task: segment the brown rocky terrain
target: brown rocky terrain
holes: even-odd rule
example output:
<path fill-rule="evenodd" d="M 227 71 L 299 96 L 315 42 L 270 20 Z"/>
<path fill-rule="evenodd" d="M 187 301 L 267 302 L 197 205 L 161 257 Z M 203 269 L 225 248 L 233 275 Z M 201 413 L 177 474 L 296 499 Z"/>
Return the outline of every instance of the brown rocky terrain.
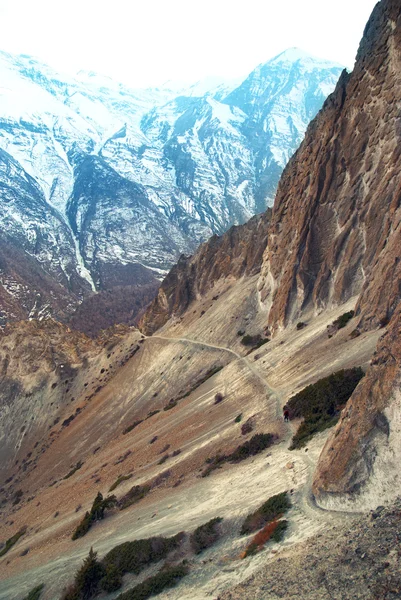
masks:
<path fill-rule="evenodd" d="M 220 280 L 227 279 L 234 281 L 245 275 L 251 275 L 259 272 L 263 254 L 267 241 L 267 226 L 272 212 L 268 210 L 264 213 L 254 217 L 244 225 L 232 227 L 228 232 L 221 236 L 215 235 L 208 241 L 201 245 L 195 254 L 189 257 L 182 256 L 176 266 L 172 269 L 164 280 L 156 297 L 140 321 L 140 328 L 149 335 L 161 327 L 173 316 L 177 318 L 181 316 L 198 296 L 202 296 Z"/>
<path fill-rule="evenodd" d="M 265 254 L 260 285 L 261 296 L 269 308 L 269 323 L 274 330 L 298 319 L 305 310 L 321 311 L 326 306 L 339 304 L 356 294 L 360 294 L 356 310 L 362 328 L 374 327 L 389 320 L 399 300 L 400 230 L 399 226 L 401 193 L 399 132 L 400 128 L 398 100 L 401 92 L 401 30 L 399 1 L 379 1 L 370 19 L 358 52 L 354 70 L 350 75 L 343 73 L 335 91 L 327 100 L 322 110 L 311 124 L 300 148 L 290 161 L 280 181 L 268 234 L 269 242 Z"/>
<path fill-rule="evenodd" d="M 190 600 L 252 598 L 359 599 L 396 598 L 400 596 L 399 540 L 400 496 L 400 340 L 401 310 L 399 286 L 399 126 L 401 5 L 394 0 L 381 0 L 367 25 L 353 74 L 343 73 L 336 90 L 309 129 L 303 144 L 285 171 L 273 210 L 201 246 L 194 256 L 182 259 L 170 273 L 141 322 L 142 330 L 123 326 L 91 339 L 55 322 L 22 322 L 6 329 L 0 337 L 1 379 L 2 497 L 0 539 L 5 540 L 26 526 L 24 537 L 1 559 L 0 600 L 20 600 L 34 584 L 46 583 L 43 600 L 57 600 L 91 546 L 102 555 L 123 541 L 190 530 L 213 517 L 223 516 L 223 535 L 217 546 L 199 557 L 188 554 L 190 574 L 178 587 L 159 596 L 167 600 Z M 282 409 L 291 397 L 308 385 L 339 370 L 360 367 L 366 372 L 333 429 L 316 434 L 303 448 L 289 451 L 290 440 L 301 421 L 282 422 Z M 292 501 L 284 541 L 244 558 L 244 549 L 251 539 L 240 535 L 242 519 L 272 495 L 288 490 Z M 119 476 L 127 477 L 115 491 L 119 500 L 134 485 L 149 485 L 149 495 L 123 512 L 115 508 L 83 538 L 72 542 L 71 535 L 99 490 L 105 495 Z M 273 433 L 272 447 L 237 464 L 224 463 L 207 477 L 201 477 L 212 456 L 228 454 L 256 433 Z M 394 505 L 368 516 L 351 514 L 371 509 L 384 502 Z M 346 312 L 350 318 L 340 327 L 336 325 Z M 247 346 L 247 336 L 263 344 Z"/>

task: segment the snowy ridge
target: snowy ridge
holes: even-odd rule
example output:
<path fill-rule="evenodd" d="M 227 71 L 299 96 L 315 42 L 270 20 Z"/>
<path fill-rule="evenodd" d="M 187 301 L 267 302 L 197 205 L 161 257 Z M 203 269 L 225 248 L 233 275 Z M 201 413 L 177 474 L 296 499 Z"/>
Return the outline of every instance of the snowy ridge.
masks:
<path fill-rule="evenodd" d="M 308 124 L 334 86 L 341 71 L 341 66 L 314 58 L 299 50 L 290 49 L 257 68 L 243 82 L 213 77 L 188 85 L 169 82 L 158 88 L 135 90 L 96 73 L 80 71 L 75 77 L 65 77 L 32 57 L 0 53 L 0 143 L 5 169 L 0 177 L 0 193 L 4 204 L 0 217 L 0 228 L 16 238 L 25 240 L 25 248 L 63 286 L 77 286 L 78 298 L 91 290 L 131 284 L 140 271 L 143 277 L 155 278 L 174 264 L 181 253 L 191 253 L 199 243 L 214 233 L 222 233 L 234 224 L 242 223 L 272 204 L 280 173 L 300 142 Z M 41 197 L 40 206 L 30 196 Z M 22 190 L 24 178 L 30 191 Z"/>

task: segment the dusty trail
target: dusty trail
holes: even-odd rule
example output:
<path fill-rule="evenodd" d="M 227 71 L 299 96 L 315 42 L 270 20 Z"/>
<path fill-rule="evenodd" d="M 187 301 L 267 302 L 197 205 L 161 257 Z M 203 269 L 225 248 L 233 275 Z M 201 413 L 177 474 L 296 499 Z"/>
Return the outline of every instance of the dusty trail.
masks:
<path fill-rule="evenodd" d="M 187 512 L 185 527 L 190 530 L 215 515 L 216 505 L 210 502 L 211 493 L 222 499 L 220 510 L 224 516 L 238 515 L 242 508 L 249 505 L 250 498 L 249 485 L 252 485 L 254 497 L 252 503 L 257 505 L 266 498 L 266 468 L 259 462 L 259 466 L 245 465 L 213 481 L 203 480 L 193 488 L 186 491 L 182 499 L 180 490 L 173 492 L 168 499 L 164 499 L 156 506 L 138 508 L 136 512 L 122 517 L 129 520 L 122 529 L 117 527 L 119 518 L 112 525 L 112 531 L 107 531 L 107 526 L 96 542 L 96 549 L 102 554 L 119 543 L 133 538 L 129 531 L 136 530 L 136 535 L 147 537 L 151 535 L 172 535 L 183 527 L 182 510 Z M 275 471 L 269 476 L 275 478 L 274 473 L 285 472 L 285 464 L 289 461 L 294 461 L 296 467 L 284 474 L 288 483 L 288 490 L 292 487 L 292 478 L 298 479 L 297 492 L 296 513 L 293 517 L 296 529 L 302 525 L 304 538 L 336 520 L 352 519 L 352 514 L 323 510 L 315 504 L 311 491 L 311 486 L 317 455 L 313 456 L 303 450 L 288 451 L 289 443 L 295 428 L 294 423 L 282 423 L 284 436 L 277 448 L 277 466 L 271 466 Z M 30 589 L 32 580 L 64 580 L 66 572 L 73 572 L 78 564 L 88 553 L 85 545 L 28 572 L 23 572 L 0 584 L 0 600 L 16 599 L 22 595 L 15 590 Z M 232 356 L 234 361 L 240 361 L 263 386 L 270 399 L 276 402 L 276 417 L 282 421 L 283 394 L 269 385 L 265 378 L 248 358 L 229 348 L 186 338 L 178 338 L 155 335 L 146 339 L 155 339 L 226 352 Z M 213 596 L 233 584 L 234 571 L 232 565 L 227 565 L 220 573 L 216 591 L 211 589 L 211 582 L 202 577 L 202 583 L 199 590 L 200 598 Z M 174 591 L 162 596 L 174 600 L 185 598 L 192 598 L 194 582 L 190 583 L 189 578 L 187 589 L 185 583 L 183 590 Z M 258 564 L 254 561 L 252 565 L 241 564 L 236 566 L 235 582 L 238 583 L 251 574 Z M 291 552 L 292 541 L 289 546 L 283 549 L 284 553 Z M 153 519 L 153 510 L 157 510 L 157 518 Z M 212 579 L 217 575 L 209 573 Z"/>
<path fill-rule="evenodd" d="M 322 508 L 317 505 L 311 490 L 312 484 L 313 474 L 316 464 L 305 451 L 299 450 L 292 450 L 291 455 L 300 459 L 304 464 L 307 471 L 307 479 L 306 483 L 303 487 L 300 499 L 300 503 L 307 516 L 321 520 L 337 520 L 352 519 L 354 515 L 363 513 L 351 513 L 343 511 L 336 511 Z M 157 335 L 145 336 L 146 339 L 160 339 L 166 341 L 170 341 L 185 343 L 196 346 L 224 351 L 232 355 L 238 360 L 244 363 L 256 378 L 260 381 L 267 391 L 270 398 L 276 399 L 276 404 L 277 418 L 281 418 L 282 410 L 282 396 L 277 389 L 271 387 L 265 378 L 249 360 L 235 351 L 227 347 L 215 345 L 204 342 L 182 337 L 177 338 Z M 281 444 L 285 444 L 288 448 L 292 436 L 296 430 L 289 422 L 286 427 L 286 432 Z"/>

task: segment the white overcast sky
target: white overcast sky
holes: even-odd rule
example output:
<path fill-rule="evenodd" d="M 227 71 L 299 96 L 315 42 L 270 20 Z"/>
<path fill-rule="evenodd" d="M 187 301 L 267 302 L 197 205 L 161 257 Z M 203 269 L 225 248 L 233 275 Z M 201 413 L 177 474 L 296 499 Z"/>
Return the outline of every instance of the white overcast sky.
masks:
<path fill-rule="evenodd" d="M 208 75 L 219 75 L 229 77 L 245 76 L 258 64 L 265 61 L 289 47 L 297 46 L 316 56 L 333 60 L 352 68 L 355 56 L 364 27 L 376 1 L 370 0 L 217 0 L 0 0 L 0 22 L 1 26 L 0 49 L 10 52 L 34 55 L 62 71 L 75 72 L 81 69 L 93 70 L 135 86 L 159 85 L 167 80 L 196 81 Z"/>

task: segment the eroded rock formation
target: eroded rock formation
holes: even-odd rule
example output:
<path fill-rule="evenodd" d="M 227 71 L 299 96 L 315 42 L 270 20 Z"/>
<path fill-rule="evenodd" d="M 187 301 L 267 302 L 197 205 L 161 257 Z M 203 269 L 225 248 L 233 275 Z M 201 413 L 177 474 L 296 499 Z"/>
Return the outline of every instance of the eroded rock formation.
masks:
<path fill-rule="evenodd" d="M 261 265 L 263 253 L 267 242 L 267 227 L 272 210 L 268 210 L 261 215 L 253 217 L 246 225 L 232 227 L 224 236 L 213 236 L 209 241 L 202 244 L 196 253 L 189 257 L 181 256 L 179 261 L 163 281 L 158 294 L 141 320 L 140 328 L 148 334 L 153 333 L 165 324 L 172 315 L 177 317 L 184 313 L 193 299 L 204 294 L 208 290 L 212 288 L 215 282 L 223 278 L 230 278 L 237 279 L 244 275 L 258 274 Z"/>

